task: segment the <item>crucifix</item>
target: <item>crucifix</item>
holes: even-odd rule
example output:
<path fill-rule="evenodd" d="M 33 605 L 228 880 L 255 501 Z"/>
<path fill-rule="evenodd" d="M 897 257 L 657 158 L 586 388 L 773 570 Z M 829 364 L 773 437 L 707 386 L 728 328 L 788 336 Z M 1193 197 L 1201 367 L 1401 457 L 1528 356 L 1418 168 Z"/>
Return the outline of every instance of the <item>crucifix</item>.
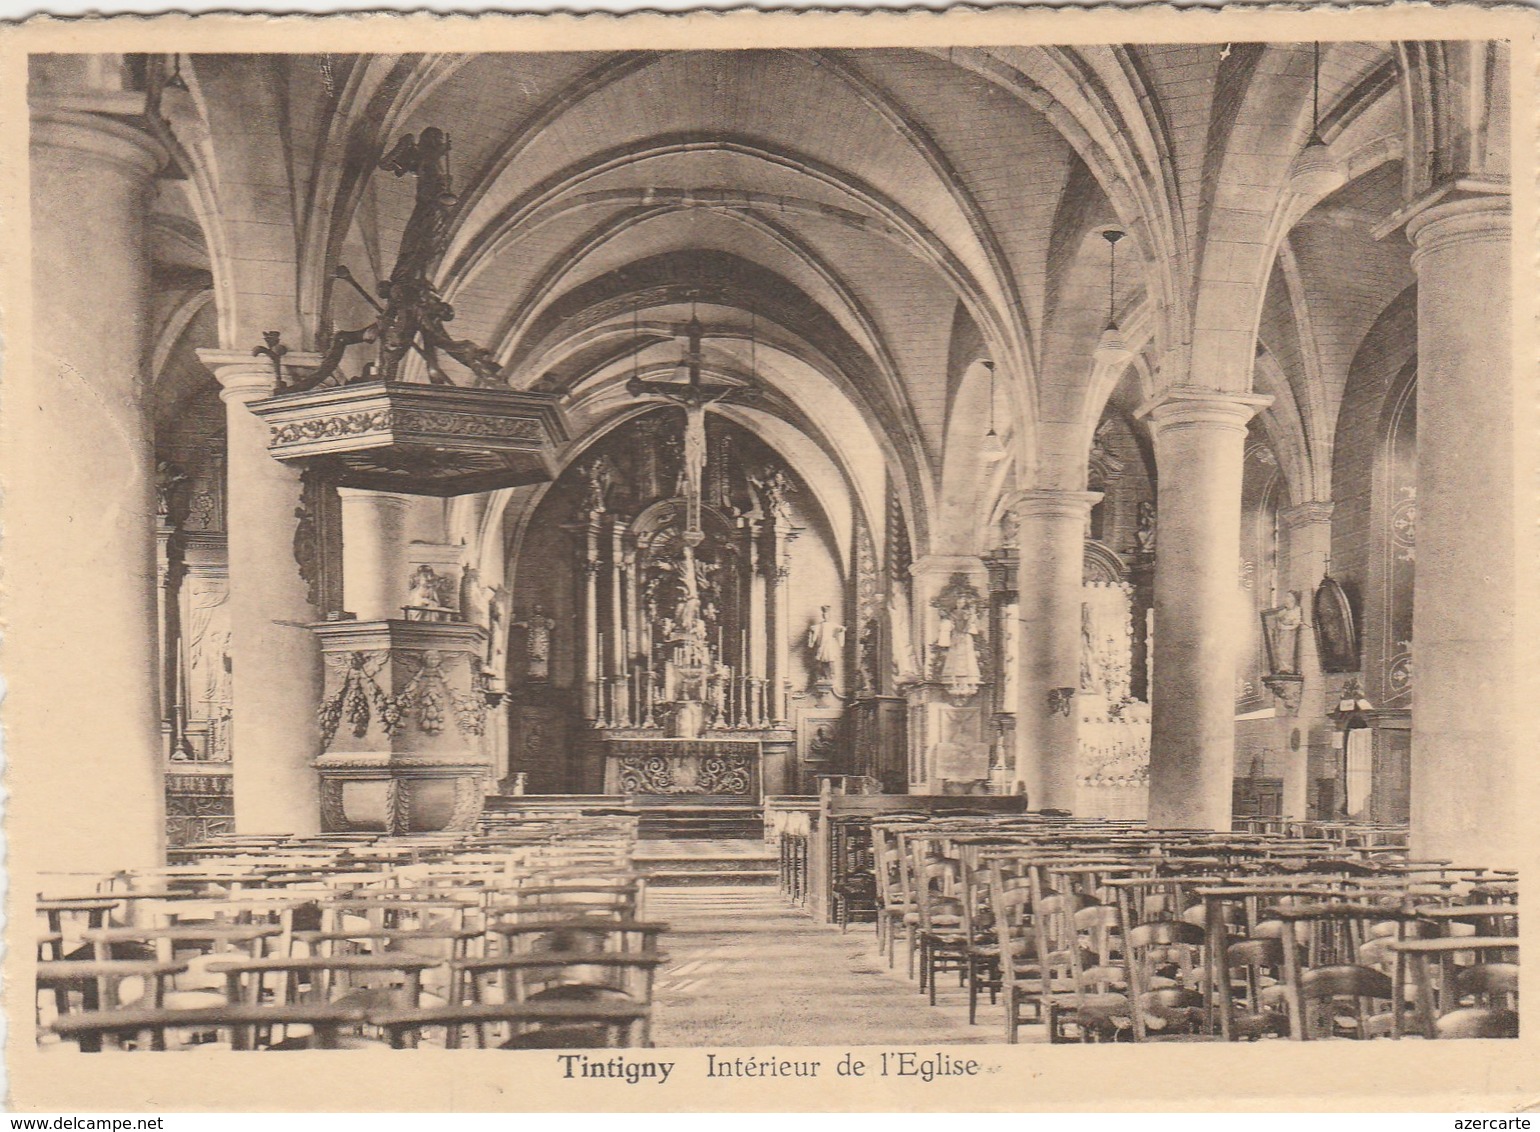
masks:
<path fill-rule="evenodd" d="M 707 405 L 751 398 L 757 391 L 750 385 L 703 381 L 701 346 L 703 327 L 696 315 L 692 296 L 691 317 L 686 327 L 686 345 L 680 364 L 686 375 L 685 381 L 645 380 L 635 374 L 627 383 L 627 391 L 633 395 L 657 397 L 679 404 L 684 410 L 682 491 L 686 504 L 685 546 L 692 549 L 704 539 L 701 521 L 703 481 L 707 455 L 705 411 Z"/>

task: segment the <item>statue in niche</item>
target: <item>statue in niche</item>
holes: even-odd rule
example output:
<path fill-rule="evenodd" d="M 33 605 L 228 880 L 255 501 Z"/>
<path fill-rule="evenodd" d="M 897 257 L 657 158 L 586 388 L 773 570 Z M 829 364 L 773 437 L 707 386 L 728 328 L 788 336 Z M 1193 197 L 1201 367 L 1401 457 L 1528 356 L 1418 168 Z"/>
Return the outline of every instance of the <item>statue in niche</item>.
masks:
<path fill-rule="evenodd" d="M 890 639 L 892 643 L 892 665 L 895 684 L 900 686 L 916 682 L 919 678 L 919 668 L 914 651 L 909 597 L 901 583 L 895 579 L 891 582 L 887 603 Z"/>
<path fill-rule="evenodd" d="M 1153 501 L 1139 501 L 1137 512 L 1136 549 L 1142 555 L 1154 555 L 1156 548 L 1156 510 Z"/>
<path fill-rule="evenodd" d="M 208 724 L 208 757 L 214 761 L 229 761 L 229 728 L 232 700 L 231 622 L 227 591 L 221 586 L 204 585 L 193 588 L 190 597 L 186 642 L 187 683 L 186 708 L 194 719 L 206 720 Z"/>
<path fill-rule="evenodd" d="M 590 513 L 602 513 L 606 511 L 605 500 L 614 481 L 614 476 L 610 461 L 602 455 L 589 461 L 580 471 L 583 480 L 585 493 L 583 510 Z"/>
<path fill-rule="evenodd" d="M 870 617 L 863 623 L 858 643 L 857 653 L 858 659 L 857 696 L 872 696 L 878 694 L 879 641 L 880 627 L 877 617 Z"/>
<path fill-rule="evenodd" d="M 972 697 L 983 681 L 977 639 L 981 631 L 981 596 L 964 573 L 954 573 L 949 582 L 932 601 L 932 607 L 938 609 L 940 620 L 934 645 L 941 655 L 938 678 L 952 696 L 962 698 Z"/>
<path fill-rule="evenodd" d="M 779 468 L 769 469 L 762 477 L 751 477 L 750 482 L 760 497 L 761 504 L 768 518 L 777 523 L 789 523 L 791 518 L 789 495 L 791 488 L 790 478 Z"/>
<path fill-rule="evenodd" d="M 830 606 L 824 604 L 821 608 L 820 619 L 808 629 L 807 645 L 812 657 L 815 684 L 833 686 L 836 665 L 843 650 L 846 632 L 845 626 L 829 621 Z"/>
<path fill-rule="evenodd" d="M 459 597 L 459 609 L 463 620 L 473 625 L 487 626 L 489 615 L 489 589 L 480 583 L 479 569 L 471 564 L 462 569 Z"/>
<path fill-rule="evenodd" d="M 1267 610 L 1262 613 L 1267 646 L 1269 672 L 1274 675 L 1298 675 L 1300 671 L 1300 636 L 1304 618 L 1297 591 L 1285 591 L 1283 605 L 1277 609 Z"/>
<path fill-rule="evenodd" d="M 537 603 L 533 607 L 532 612 L 511 626 L 525 630 L 526 636 L 526 673 L 529 679 L 536 681 L 545 681 L 549 679 L 551 633 L 557 623 L 545 615 L 541 605 Z"/>
<path fill-rule="evenodd" d="M 1102 669 L 1100 652 L 1096 638 L 1093 613 L 1089 603 L 1082 603 L 1080 692 L 1098 695 L 1106 693 L 1106 678 Z"/>
<path fill-rule="evenodd" d="M 1000 529 L 1001 546 L 1005 548 L 1011 548 L 1019 546 L 1020 520 L 1014 509 L 1007 509 L 1001 517 L 999 525 Z"/>
<path fill-rule="evenodd" d="M 491 587 L 488 603 L 488 615 L 487 626 L 489 635 L 486 667 L 495 683 L 499 686 L 506 680 L 506 660 L 508 627 L 505 623 L 508 593 L 504 586 Z"/>
<path fill-rule="evenodd" d="M 155 486 L 156 494 L 156 511 L 157 517 L 168 522 L 171 520 L 173 505 L 173 493 L 178 486 L 189 479 L 188 474 L 177 464 L 163 460 L 157 462 Z"/>

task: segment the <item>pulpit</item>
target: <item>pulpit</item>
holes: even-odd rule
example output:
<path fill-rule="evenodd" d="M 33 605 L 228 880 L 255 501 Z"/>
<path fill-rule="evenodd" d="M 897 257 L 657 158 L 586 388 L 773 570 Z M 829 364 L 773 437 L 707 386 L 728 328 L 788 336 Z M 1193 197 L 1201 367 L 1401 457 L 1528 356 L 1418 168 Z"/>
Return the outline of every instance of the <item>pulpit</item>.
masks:
<path fill-rule="evenodd" d="M 493 772 L 481 742 L 487 716 L 480 672 L 487 634 L 478 626 L 455 622 L 387 620 L 328 622 L 310 627 L 319 636 L 326 669 L 323 699 L 319 712 L 323 752 L 314 764 L 321 777 L 322 828 L 326 831 L 379 830 L 393 834 L 470 829 L 479 813 Z"/>

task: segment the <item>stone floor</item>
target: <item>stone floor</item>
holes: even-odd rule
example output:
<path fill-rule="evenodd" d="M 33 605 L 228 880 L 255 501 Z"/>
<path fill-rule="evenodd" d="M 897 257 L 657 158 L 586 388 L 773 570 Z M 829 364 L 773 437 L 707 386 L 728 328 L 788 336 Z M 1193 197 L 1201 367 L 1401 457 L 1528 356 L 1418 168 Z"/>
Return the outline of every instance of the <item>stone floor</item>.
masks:
<path fill-rule="evenodd" d="M 1001 1010 L 982 1003 L 978 1025 L 968 1026 L 966 992 L 957 987 L 955 975 L 938 984 L 942 996 L 933 1008 L 904 975 L 902 952 L 892 972 L 876 949 L 872 925 L 852 925 L 847 933 L 817 922 L 788 905 L 776 888 L 698 887 L 649 890 L 646 917 L 671 924 L 662 944 L 672 959 L 659 971 L 653 1037 L 658 1047 L 781 1045 L 912 1045 L 916 1043 L 982 1043 L 1003 1041 Z M 1023 1040 L 1032 1040 L 1036 1027 L 1023 1031 Z"/>

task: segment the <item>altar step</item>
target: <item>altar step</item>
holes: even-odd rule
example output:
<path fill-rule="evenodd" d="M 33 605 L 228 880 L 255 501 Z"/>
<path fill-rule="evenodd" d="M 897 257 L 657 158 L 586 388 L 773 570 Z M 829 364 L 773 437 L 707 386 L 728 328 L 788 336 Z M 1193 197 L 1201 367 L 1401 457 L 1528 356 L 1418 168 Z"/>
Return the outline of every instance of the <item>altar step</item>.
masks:
<path fill-rule="evenodd" d="M 634 867 L 646 878 L 650 888 L 700 887 L 704 886 L 773 887 L 778 883 L 778 858 L 775 850 L 758 840 L 702 838 L 646 840 L 639 843 L 633 857 Z"/>
<path fill-rule="evenodd" d="M 644 840 L 743 840 L 762 841 L 764 822 L 761 808 L 754 804 L 708 804 L 669 803 L 639 805 L 639 837 Z"/>

